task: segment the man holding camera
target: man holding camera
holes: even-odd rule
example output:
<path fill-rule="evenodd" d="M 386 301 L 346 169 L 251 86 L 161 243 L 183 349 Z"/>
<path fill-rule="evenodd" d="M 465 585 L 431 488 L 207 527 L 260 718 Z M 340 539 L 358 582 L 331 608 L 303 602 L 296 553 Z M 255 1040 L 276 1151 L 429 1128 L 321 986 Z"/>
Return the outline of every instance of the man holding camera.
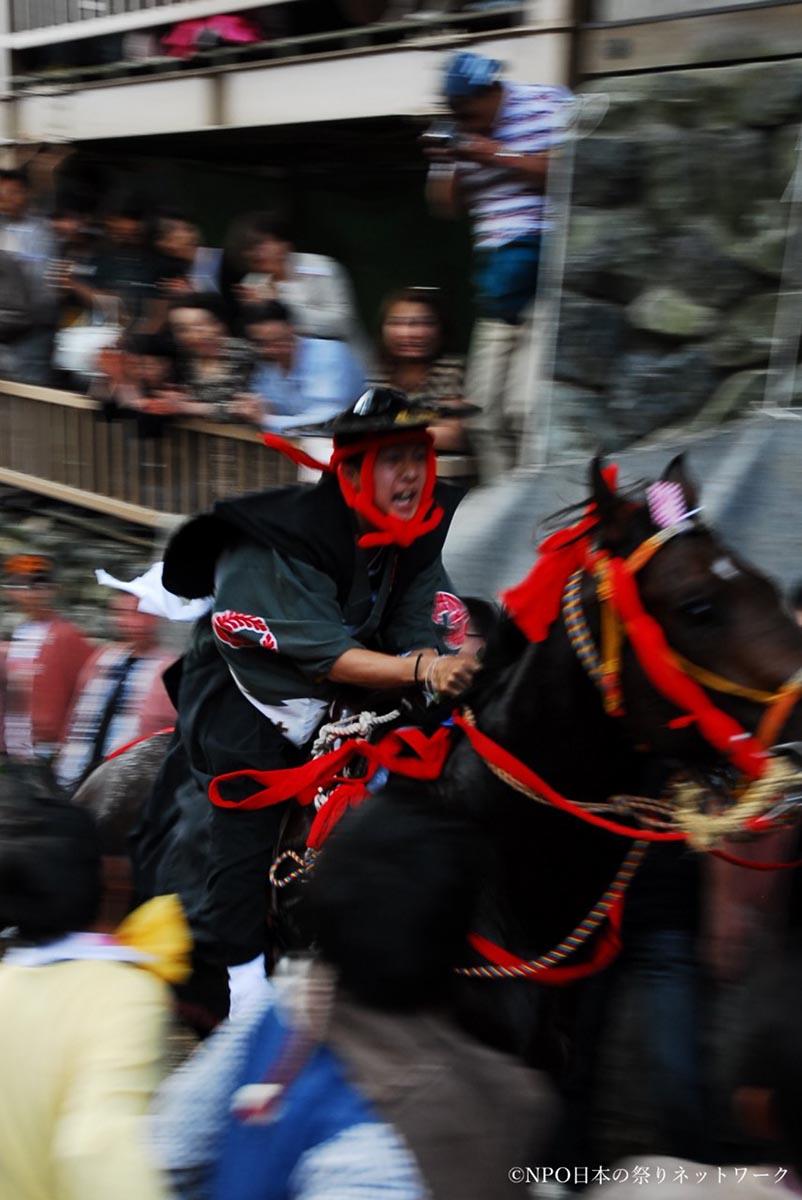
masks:
<path fill-rule="evenodd" d="M 567 88 L 502 82 L 500 62 L 469 52 L 457 52 L 446 63 L 444 91 L 454 122 L 437 122 L 422 139 L 431 162 L 427 185 L 428 202 L 439 215 L 454 216 L 465 210 L 473 225 L 477 319 L 473 330 L 466 393 L 483 410 L 476 424 L 483 479 L 492 479 L 515 464 L 523 410 L 528 398 L 517 378 L 524 363 L 544 231 L 548 228 L 544 192 L 550 152 L 559 142 L 572 97 Z"/>

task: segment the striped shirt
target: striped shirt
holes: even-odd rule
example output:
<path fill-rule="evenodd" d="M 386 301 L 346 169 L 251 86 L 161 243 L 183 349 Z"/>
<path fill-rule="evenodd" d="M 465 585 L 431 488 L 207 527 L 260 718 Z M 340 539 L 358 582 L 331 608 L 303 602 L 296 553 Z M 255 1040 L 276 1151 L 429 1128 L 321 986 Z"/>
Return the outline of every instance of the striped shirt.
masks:
<path fill-rule="evenodd" d="M 534 190 L 531 183 L 514 175 L 506 165 L 488 166 L 462 160 L 457 167 L 457 179 L 473 224 L 476 248 L 492 249 L 519 238 L 539 234 L 547 225 L 544 196 Z M 534 154 L 550 150 L 560 144 L 561 135 L 573 98 L 567 88 L 553 86 L 506 83 L 503 87 L 503 97 L 491 136 L 506 153 Z"/>

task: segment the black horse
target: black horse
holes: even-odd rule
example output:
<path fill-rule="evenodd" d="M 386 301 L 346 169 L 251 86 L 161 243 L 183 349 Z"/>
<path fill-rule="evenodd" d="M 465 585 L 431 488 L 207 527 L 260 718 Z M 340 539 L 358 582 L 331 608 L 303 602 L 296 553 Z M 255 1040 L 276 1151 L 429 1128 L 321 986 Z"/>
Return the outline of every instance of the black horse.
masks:
<path fill-rule="evenodd" d="M 622 715 L 612 715 L 559 610 L 544 639 L 533 643 L 506 617 L 489 645 L 484 666 L 467 701 L 481 731 L 586 811 L 620 794 L 650 795 L 672 767 L 681 765 L 717 776 L 730 769 L 729 755 L 702 733 L 704 723 L 683 719 L 682 709 L 656 687 L 626 634 L 618 648 Z M 673 652 L 694 665 L 706 685 L 719 678 L 728 686 L 714 699 L 717 708 L 752 733 L 786 682 L 802 669 L 802 636 L 770 582 L 731 553 L 698 521 L 684 518 L 665 539 L 640 489 L 622 496 L 609 487 L 597 462 L 591 468 L 593 525 L 588 531 L 590 551 L 577 584 L 586 631 L 597 649 L 604 643 L 596 563 L 600 555 L 621 562 L 645 545 L 652 547 L 634 576 L 642 607 L 658 624 Z M 587 917 L 611 883 L 633 843 L 513 788 L 490 769 L 464 733 L 454 732 L 452 749 L 438 782 L 429 785 L 431 803 L 460 811 L 480 826 L 486 851 L 477 933 L 524 960 L 534 960 L 559 945 Z M 462 991 L 468 1022 L 489 1041 L 528 1053 L 533 1032 L 531 978 L 547 981 L 547 973 L 522 979 L 465 978 Z M 685 512 L 698 509 L 696 494 L 677 459 L 663 477 L 680 488 Z M 783 709 L 782 742 L 802 736 L 802 711 L 790 704 Z M 484 959 L 466 948 L 465 966 L 480 966 Z M 91 779 L 78 801 L 95 806 Z"/>
<path fill-rule="evenodd" d="M 614 795 L 653 795 L 674 768 L 691 766 L 712 780 L 731 771 L 722 754 L 701 735 L 696 724 L 677 719 L 678 708 L 653 687 L 630 641 L 621 645 L 622 716 L 608 716 L 600 690 L 572 645 L 563 613 L 541 643 L 531 643 L 509 617 L 504 617 L 488 648 L 485 664 L 467 701 L 481 730 L 562 794 L 591 811 Z M 464 736 L 459 735 L 439 780 L 430 786 L 430 802 L 467 814 L 481 828 L 485 851 L 478 933 L 524 960 L 532 962 L 559 945 L 589 915 L 612 881 L 634 842 L 522 794 L 494 773 Z M 680 533 L 661 545 L 635 577 L 643 608 L 658 622 L 672 650 L 740 693 L 715 695 L 715 703 L 749 731 L 755 731 L 771 697 L 802 667 L 802 636 L 772 583 L 728 551 L 703 524 L 688 520 Z M 531 1055 L 537 989 L 530 979 L 549 982 L 548 971 L 522 979 L 465 978 L 459 1002 L 465 1018 L 485 1040 Z M 593 499 L 598 520 L 592 532 L 593 548 L 626 559 L 657 532 L 642 492 L 620 497 L 608 487 L 597 463 L 592 470 Z M 597 647 L 602 636 L 596 583 L 586 570 L 581 583 L 582 610 Z M 663 476 L 681 487 L 686 511 L 698 509 L 698 499 L 678 459 Z M 776 734 L 789 743 L 802 735 L 802 710 L 794 705 Z M 482 957 L 466 953 L 466 963 L 481 964 Z M 585 947 L 571 962 L 589 957 Z"/>

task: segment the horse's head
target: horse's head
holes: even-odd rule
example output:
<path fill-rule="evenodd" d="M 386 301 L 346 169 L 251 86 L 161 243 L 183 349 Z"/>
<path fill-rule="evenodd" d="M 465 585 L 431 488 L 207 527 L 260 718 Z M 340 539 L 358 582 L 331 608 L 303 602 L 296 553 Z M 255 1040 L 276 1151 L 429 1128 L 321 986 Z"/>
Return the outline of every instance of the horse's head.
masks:
<path fill-rule="evenodd" d="M 592 609 L 594 597 L 599 607 L 591 619 L 608 671 L 607 688 L 618 689 L 623 718 L 634 740 L 650 745 L 659 755 L 705 766 L 738 762 L 739 741 L 751 745 L 745 734 L 753 734 L 766 749 L 802 739 L 802 634 L 773 583 L 723 545 L 700 518 L 699 498 L 680 457 L 672 461 L 660 481 L 634 494 L 618 494 L 595 461 L 590 471 L 596 518 L 582 599 Z M 693 698 L 708 709 L 706 721 L 693 706 Z M 616 660 L 621 664 L 615 679 Z"/>

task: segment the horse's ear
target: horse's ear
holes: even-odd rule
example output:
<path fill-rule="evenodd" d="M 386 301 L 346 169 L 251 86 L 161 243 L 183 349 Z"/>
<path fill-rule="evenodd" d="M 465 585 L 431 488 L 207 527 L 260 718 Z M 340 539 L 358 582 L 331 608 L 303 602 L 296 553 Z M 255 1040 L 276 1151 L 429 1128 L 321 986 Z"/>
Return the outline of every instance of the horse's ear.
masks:
<path fill-rule="evenodd" d="M 618 496 L 615 490 L 614 476 L 611 472 L 614 468 L 603 469 L 601 456 L 597 455 L 592 461 L 590 471 L 590 481 L 592 498 L 599 520 L 599 535 L 602 543 L 611 547 L 623 539 L 626 533 L 632 508 Z"/>
<path fill-rule="evenodd" d="M 687 472 L 684 454 L 681 453 L 673 458 L 664 471 L 662 477 L 663 482 L 677 483 L 681 486 L 687 512 L 691 512 L 699 507 L 699 497 L 697 487 Z"/>
<path fill-rule="evenodd" d="M 591 463 L 590 470 L 590 486 L 592 498 L 598 513 L 602 516 L 609 508 L 617 503 L 615 491 L 608 483 L 603 470 L 603 460 L 601 455 L 595 455 Z"/>

